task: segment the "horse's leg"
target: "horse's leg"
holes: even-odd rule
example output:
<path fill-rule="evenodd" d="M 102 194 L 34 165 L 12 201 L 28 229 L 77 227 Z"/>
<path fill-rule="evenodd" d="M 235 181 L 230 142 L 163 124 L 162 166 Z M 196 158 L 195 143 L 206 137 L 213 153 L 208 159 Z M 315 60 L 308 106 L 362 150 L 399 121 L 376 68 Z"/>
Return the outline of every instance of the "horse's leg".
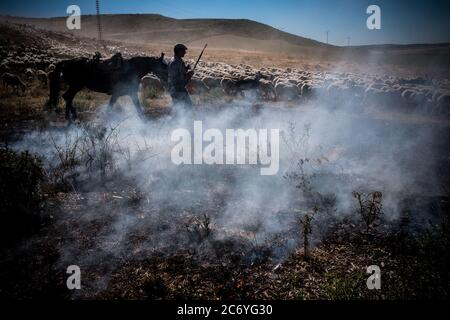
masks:
<path fill-rule="evenodd" d="M 114 105 L 117 101 L 118 97 L 119 96 L 113 93 L 111 97 L 107 108 L 107 112 L 113 111 L 112 110 L 112 109 Z"/>
<path fill-rule="evenodd" d="M 70 86 L 69 85 L 69 89 L 61 96 L 65 99 L 66 105 L 65 116 L 67 120 L 71 120 L 71 114 L 74 120 L 75 118 L 76 120 L 77 116 L 76 110 L 73 106 L 73 100 L 75 96 L 81 89 L 76 87 Z"/>
<path fill-rule="evenodd" d="M 141 106 L 140 103 L 137 91 L 132 93 L 131 92 L 130 96 L 135 106 L 139 116 L 142 117 L 143 115 L 143 111 Z"/>
<path fill-rule="evenodd" d="M 66 120 L 71 120 L 70 114 L 72 102 L 74 95 L 72 94 L 71 87 L 69 87 L 69 88 L 62 96 L 65 101 L 65 116 Z"/>

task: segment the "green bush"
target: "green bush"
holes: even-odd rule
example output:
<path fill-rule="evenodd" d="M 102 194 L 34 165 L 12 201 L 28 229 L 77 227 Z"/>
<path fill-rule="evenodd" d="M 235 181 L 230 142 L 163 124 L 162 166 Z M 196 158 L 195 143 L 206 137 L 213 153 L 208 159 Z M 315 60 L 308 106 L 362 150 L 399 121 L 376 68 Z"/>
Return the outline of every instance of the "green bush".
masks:
<path fill-rule="evenodd" d="M 7 148 L 0 148 L 0 205 L 1 211 L 0 236 L 0 247 L 6 247 L 37 230 L 40 224 L 39 213 L 41 198 L 39 185 L 43 178 L 43 171 L 39 160 L 27 152 L 17 153 Z"/>
<path fill-rule="evenodd" d="M 363 292 L 368 289 L 364 286 L 366 286 L 366 279 L 367 277 L 364 272 L 360 271 L 359 272 L 355 272 L 345 275 L 334 273 L 330 273 L 325 275 L 326 282 L 321 286 L 322 299 L 330 300 L 348 300 L 363 299 Z"/>

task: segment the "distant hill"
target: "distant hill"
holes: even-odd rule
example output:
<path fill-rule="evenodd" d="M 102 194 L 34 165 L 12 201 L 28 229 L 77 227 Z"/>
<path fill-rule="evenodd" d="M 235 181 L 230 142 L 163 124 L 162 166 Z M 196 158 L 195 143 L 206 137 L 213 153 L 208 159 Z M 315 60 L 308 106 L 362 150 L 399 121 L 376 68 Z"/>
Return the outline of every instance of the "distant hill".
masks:
<path fill-rule="evenodd" d="M 180 42 L 193 46 L 202 46 L 206 41 L 211 48 L 222 48 L 255 51 L 264 51 L 273 52 L 282 51 L 288 53 L 300 53 L 305 49 L 332 50 L 337 47 L 281 31 L 270 26 L 255 21 L 244 19 L 176 19 L 154 14 L 114 14 L 101 16 L 104 39 L 136 43 L 172 44 Z M 69 31 L 66 27 L 66 17 L 48 18 L 29 18 L 5 16 L 0 16 L 0 20 L 28 24 L 54 31 Z M 81 18 L 81 30 L 74 30 L 73 34 L 77 36 L 90 37 L 97 37 L 97 17 L 93 15 L 86 15 Z"/>
<path fill-rule="evenodd" d="M 450 54 L 450 43 L 432 43 L 430 44 L 392 44 L 374 45 L 352 46 L 350 48 L 356 51 L 360 51 L 385 52 L 395 52 L 400 53 L 404 52 L 413 53 L 421 53 L 421 52 L 429 54 Z"/>

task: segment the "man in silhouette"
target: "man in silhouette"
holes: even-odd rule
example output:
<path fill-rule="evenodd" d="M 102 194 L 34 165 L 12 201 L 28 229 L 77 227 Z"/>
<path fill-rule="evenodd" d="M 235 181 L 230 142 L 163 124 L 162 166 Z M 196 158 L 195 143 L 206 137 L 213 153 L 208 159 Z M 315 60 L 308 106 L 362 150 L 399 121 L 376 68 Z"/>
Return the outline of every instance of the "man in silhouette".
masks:
<path fill-rule="evenodd" d="M 186 55 L 187 47 L 182 44 L 177 44 L 174 48 L 174 57 L 170 61 L 168 67 L 168 88 L 174 104 L 182 103 L 187 106 L 192 106 L 192 102 L 188 93 L 185 87 L 188 82 L 193 76 L 193 71 L 189 70 L 191 66 L 186 66 L 182 58 Z"/>

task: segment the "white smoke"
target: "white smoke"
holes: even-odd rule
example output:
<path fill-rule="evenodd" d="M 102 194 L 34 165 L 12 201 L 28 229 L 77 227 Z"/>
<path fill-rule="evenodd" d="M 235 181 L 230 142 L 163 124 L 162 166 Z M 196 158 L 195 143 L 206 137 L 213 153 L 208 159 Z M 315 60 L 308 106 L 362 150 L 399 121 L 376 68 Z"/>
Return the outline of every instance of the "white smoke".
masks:
<path fill-rule="evenodd" d="M 231 238 L 243 239 L 242 252 L 247 245 L 259 246 L 272 243 L 272 253 L 275 258 L 283 258 L 299 245 L 301 233 L 294 212 L 301 214 L 311 211 L 316 201 L 333 216 L 355 215 L 352 191 L 382 191 L 385 216 L 394 220 L 400 212 L 402 200 L 408 195 L 424 193 L 433 194 L 438 190 L 432 164 L 434 160 L 429 142 L 434 138 L 433 130 L 418 131 L 392 122 L 370 119 L 366 114 L 337 110 L 329 111 L 324 101 L 319 99 L 299 108 L 282 108 L 275 106 L 256 109 L 252 107 L 253 101 L 234 102 L 223 108 L 203 107 L 192 109 L 176 108 L 170 115 L 155 119 L 139 119 L 130 105 L 125 113 L 107 115 L 101 110 L 87 129 L 84 125 L 74 125 L 61 129 L 48 129 L 27 134 L 13 147 L 22 150 L 27 150 L 40 156 L 48 172 L 61 165 L 60 153 L 72 149 L 78 162 L 67 179 L 80 199 L 76 200 L 84 210 L 62 210 L 55 223 L 67 232 L 61 254 L 61 264 L 96 265 L 100 261 L 111 261 L 110 267 L 129 258 L 144 259 L 157 252 L 166 254 L 188 248 L 196 250 L 198 254 L 210 254 L 213 242 Z M 172 131 L 179 128 L 192 129 L 194 120 L 202 120 L 204 128 L 233 129 L 279 129 L 282 136 L 280 140 L 280 170 L 276 176 L 260 176 L 260 167 L 253 165 L 174 165 L 170 158 L 173 145 L 170 139 Z M 206 217 L 210 220 L 212 234 L 204 241 L 198 241 L 199 233 L 204 232 L 198 222 Z M 86 243 L 77 238 L 85 226 L 89 231 L 93 224 L 98 232 L 87 234 Z M 306 183 L 314 195 L 321 197 L 307 198 L 298 186 L 302 182 Z M 429 166 L 424 166 L 421 160 L 424 153 L 429 154 Z M 326 217 L 321 223 L 317 230 L 326 229 Z M 333 199 L 327 206 L 324 199 Z M 107 198 L 99 202 L 100 194 Z"/>

